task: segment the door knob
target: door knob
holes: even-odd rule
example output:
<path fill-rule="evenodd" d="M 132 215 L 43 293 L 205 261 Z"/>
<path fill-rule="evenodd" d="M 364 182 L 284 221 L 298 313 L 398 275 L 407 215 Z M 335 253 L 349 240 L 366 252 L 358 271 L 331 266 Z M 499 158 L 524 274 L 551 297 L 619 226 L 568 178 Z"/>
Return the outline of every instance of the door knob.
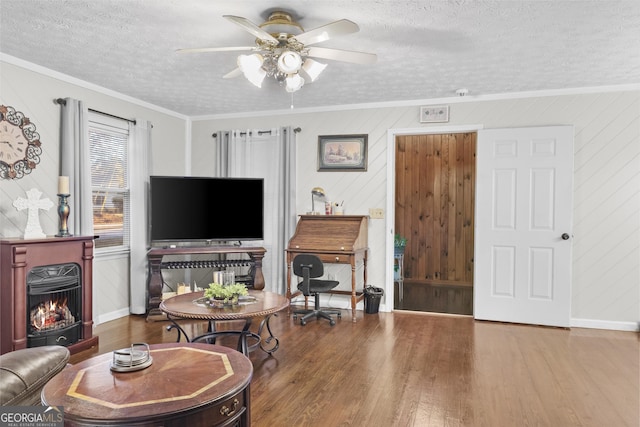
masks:
<path fill-rule="evenodd" d="M 570 235 L 566 233 L 563 233 L 561 236 L 562 239 L 564 240 L 568 240 L 570 237 Z"/>

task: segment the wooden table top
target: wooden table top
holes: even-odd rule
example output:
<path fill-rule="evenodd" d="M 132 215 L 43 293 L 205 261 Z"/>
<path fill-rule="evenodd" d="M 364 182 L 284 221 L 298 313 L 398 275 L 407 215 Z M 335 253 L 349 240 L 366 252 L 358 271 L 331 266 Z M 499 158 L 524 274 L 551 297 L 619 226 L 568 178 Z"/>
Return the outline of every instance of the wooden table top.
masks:
<path fill-rule="evenodd" d="M 255 317 L 260 317 L 275 313 L 289 307 L 289 301 L 285 296 L 267 291 L 249 290 L 249 296 L 255 297 L 255 301 L 219 308 L 215 308 L 196 301 L 203 296 L 204 291 L 182 294 L 169 298 L 160 303 L 159 308 L 164 312 L 175 317 L 190 319 L 213 320 L 228 320 L 247 319 Z"/>
<path fill-rule="evenodd" d="M 93 425 L 103 424 L 105 420 L 122 422 L 140 420 L 161 422 L 165 416 L 197 410 L 203 406 L 232 396 L 248 386 L 252 378 L 253 368 L 251 361 L 241 353 L 227 347 L 197 343 L 165 343 L 150 346 L 153 363 L 147 368 L 132 372 L 113 372 L 110 368 L 113 357 L 112 352 L 97 356 L 66 368 L 49 381 L 41 393 L 43 406 L 64 406 L 65 419 L 76 420 Z"/>

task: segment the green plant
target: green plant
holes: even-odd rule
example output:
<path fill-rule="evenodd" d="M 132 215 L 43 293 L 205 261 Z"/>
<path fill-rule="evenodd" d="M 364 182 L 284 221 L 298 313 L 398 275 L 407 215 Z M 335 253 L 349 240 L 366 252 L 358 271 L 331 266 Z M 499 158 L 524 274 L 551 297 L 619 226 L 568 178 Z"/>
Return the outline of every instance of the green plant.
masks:
<path fill-rule="evenodd" d="M 398 234 L 395 234 L 394 237 L 394 247 L 397 248 L 402 248 L 406 247 L 407 241 L 407 239 Z"/>
<path fill-rule="evenodd" d="M 237 283 L 230 285 L 224 285 L 216 283 L 211 283 L 207 289 L 205 289 L 204 294 L 205 297 L 210 298 L 221 300 L 225 303 L 233 302 L 235 300 L 240 296 L 248 295 L 248 291 L 245 285 L 241 283 Z"/>

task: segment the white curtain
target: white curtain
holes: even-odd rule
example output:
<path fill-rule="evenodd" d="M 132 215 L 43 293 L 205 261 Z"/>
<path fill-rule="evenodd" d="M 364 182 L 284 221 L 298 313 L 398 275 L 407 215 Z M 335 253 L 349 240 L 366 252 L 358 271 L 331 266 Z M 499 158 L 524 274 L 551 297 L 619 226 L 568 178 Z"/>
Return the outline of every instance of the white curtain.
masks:
<path fill-rule="evenodd" d="M 88 236 L 93 235 L 93 221 L 90 154 L 88 140 L 88 110 L 82 101 L 69 98 L 65 98 L 61 105 L 61 144 L 60 175 L 69 177 L 70 195 L 69 202 L 70 212 L 67 225 L 70 234 L 75 235 Z"/>
<path fill-rule="evenodd" d="M 286 261 L 285 250 L 295 229 L 297 219 L 295 212 L 296 150 L 295 135 L 290 126 L 283 128 L 274 128 L 269 131 L 245 130 L 223 131 L 217 132 L 216 157 L 214 176 L 245 177 L 264 178 L 264 222 L 265 230 L 264 241 L 255 243 L 264 247 L 267 251 L 263 261 L 263 271 L 265 278 L 265 290 L 284 294 L 286 289 Z"/>
<path fill-rule="evenodd" d="M 141 314 L 146 313 L 147 287 L 147 262 L 146 257 L 148 246 L 147 206 L 150 169 L 150 134 L 152 126 L 148 121 L 139 119 L 129 123 L 129 135 L 130 147 L 128 160 L 130 171 L 130 225 L 130 313 Z M 69 176 L 70 184 L 70 212 L 68 224 L 69 232 L 74 235 L 93 235 L 93 207 L 91 185 L 91 168 L 88 131 L 88 109 L 84 106 L 82 101 L 66 98 L 62 104 L 61 145 L 61 160 L 60 175 Z"/>
<path fill-rule="evenodd" d="M 135 123 L 129 122 L 130 148 L 129 152 L 130 184 L 130 307 L 130 312 L 134 314 L 142 314 L 146 313 L 147 293 L 147 253 L 149 248 L 148 225 L 149 177 L 151 173 L 151 132 L 152 126 L 150 122 L 140 119 L 136 119 Z"/>

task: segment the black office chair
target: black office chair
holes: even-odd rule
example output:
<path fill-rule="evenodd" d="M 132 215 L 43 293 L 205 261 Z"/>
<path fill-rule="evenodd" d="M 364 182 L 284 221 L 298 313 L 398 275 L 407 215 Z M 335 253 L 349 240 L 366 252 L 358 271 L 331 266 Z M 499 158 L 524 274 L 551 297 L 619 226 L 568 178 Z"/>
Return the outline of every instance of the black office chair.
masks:
<path fill-rule="evenodd" d="M 339 285 L 339 282 L 334 280 L 324 280 L 314 279 L 324 274 L 324 269 L 323 264 L 319 257 L 309 254 L 300 254 L 295 257 L 292 263 L 293 271 L 295 275 L 302 278 L 297 287 L 306 297 L 310 296 L 314 296 L 314 310 L 302 309 L 293 311 L 293 316 L 295 320 L 299 314 L 304 316 L 300 319 L 300 325 L 306 325 L 307 320 L 315 317 L 316 319 L 324 318 L 329 320 L 331 326 L 335 325 L 335 320 L 331 317 L 332 313 L 341 319 L 341 311 L 337 309 L 330 309 L 320 310 L 320 293 L 327 292 Z"/>

